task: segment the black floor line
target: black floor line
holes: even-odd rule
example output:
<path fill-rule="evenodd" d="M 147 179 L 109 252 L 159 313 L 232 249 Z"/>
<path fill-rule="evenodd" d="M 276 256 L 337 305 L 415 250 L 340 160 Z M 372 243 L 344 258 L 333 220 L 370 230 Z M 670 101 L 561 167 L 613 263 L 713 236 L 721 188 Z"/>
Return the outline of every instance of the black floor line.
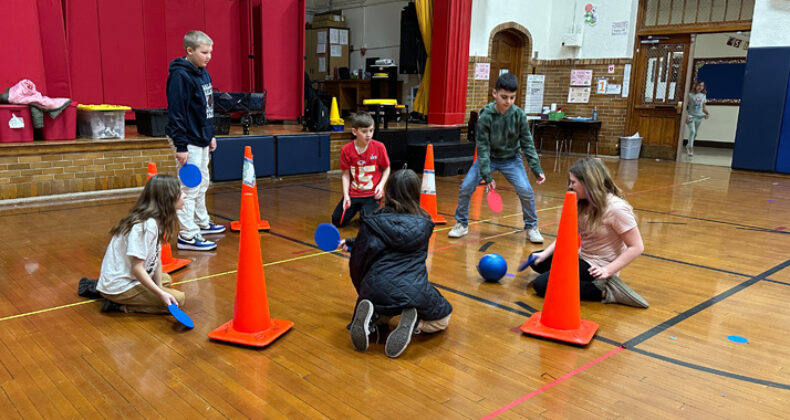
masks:
<path fill-rule="evenodd" d="M 484 252 L 493 245 L 494 245 L 495 242 L 493 241 L 489 241 L 479 248 L 478 252 Z"/>
<path fill-rule="evenodd" d="M 455 289 L 433 282 L 435 283 L 431 283 L 436 287 L 468 298 L 488 305 L 514 313 L 525 316 L 529 316 L 532 314 L 522 311 L 518 310 L 490 300 L 471 294 Z"/>
<path fill-rule="evenodd" d="M 775 388 L 790 390 L 790 385 L 742 375 L 696 364 L 688 362 L 636 348 L 628 348 L 628 350 L 650 357 L 670 363 L 688 368 L 713 374 L 727 378 L 735 379 L 748 382 Z"/>
<path fill-rule="evenodd" d="M 790 233 L 785 231 L 781 231 L 773 229 L 756 226 L 747 225 L 733 222 L 730 222 L 713 219 L 697 217 L 667 212 L 652 210 L 638 208 L 634 208 L 635 211 L 664 215 L 668 216 L 708 222 L 727 225 L 743 228 L 763 231 L 775 233 Z"/>
<path fill-rule="evenodd" d="M 627 348 L 632 348 L 662 332 L 672 327 L 696 314 L 752 285 L 785 268 L 790 266 L 790 259 L 737 285 L 695 306 L 627 341 L 624 345 Z"/>
<path fill-rule="evenodd" d="M 779 234 L 790 235 L 790 231 L 778 230 L 774 229 L 762 228 L 739 227 L 735 229 L 744 230 L 757 231 L 761 232 L 774 233 Z"/>
<path fill-rule="evenodd" d="M 790 266 L 790 259 L 755 277 L 702 303 L 630 340 L 623 344 L 611 339 L 596 334 L 593 339 L 615 346 L 623 346 L 628 350 L 677 365 L 725 377 L 782 389 L 790 389 L 790 385 L 744 376 L 683 361 L 636 348 L 635 346 L 708 307 L 757 282 L 763 280 L 790 286 L 790 284 L 764 278 Z M 435 287 L 497 308 L 528 317 L 538 310 L 518 300 L 515 304 L 527 310 L 528 312 L 523 311 L 468 293 L 436 283 L 432 283 Z M 316 245 L 270 231 L 269 234 L 303 245 L 318 249 Z M 703 268 L 710 268 L 668 259 L 664 260 L 697 266 Z M 337 252 L 332 253 L 346 259 L 350 256 Z M 228 218 L 217 214 L 211 215 L 228 220 Z"/>
<path fill-rule="evenodd" d="M 642 256 L 655 259 L 674 263 L 691 266 L 708 270 L 713 271 L 734 275 L 742 277 L 752 277 L 752 275 L 727 270 L 703 265 L 669 258 L 659 256 L 651 254 L 642 254 Z"/>
<path fill-rule="evenodd" d="M 763 281 L 764 281 L 777 284 L 786 286 L 790 286 L 790 282 L 779 281 L 777 280 L 767 279 L 763 279 Z"/>

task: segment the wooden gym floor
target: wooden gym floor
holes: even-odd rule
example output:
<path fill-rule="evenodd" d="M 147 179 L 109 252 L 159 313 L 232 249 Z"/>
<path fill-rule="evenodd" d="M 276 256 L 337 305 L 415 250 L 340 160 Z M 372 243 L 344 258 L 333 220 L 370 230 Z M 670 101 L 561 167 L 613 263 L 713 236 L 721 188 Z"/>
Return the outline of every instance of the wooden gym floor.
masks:
<path fill-rule="evenodd" d="M 437 178 L 439 210 L 451 222 L 437 227 L 428 261 L 430 277 L 455 308 L 447 332 L 417 336 L 399 359 L 386 358 L 382 344 L 373 344 L 365 354 L 353 351 L 346 329 L 355 301 L 346 255 L 318 251 L 313 243 L 313 230 L 328 218 L 342 193 L 338 174 L 259 181 L 262 216 L 272 224 L 272 232 L 260 234 L 271 316 L 294 321 L 295 328 L 268 347 L 260 351 L 209 341 L 206 333 L 232 318 L 239 234 L 218 234 L 219 248 L 215 253 L 173 252 L 194 262 L 173 276 L 188 298 L 184 309 L 196 323 L 194 330 L 179 330 L 172 317 L 99 313 L 100 302 L 77 297 L 77 282 L 82 276 L 97 277 L 111 226 L 125 214 L 134 199 L 67 204 L 0 214 L 4 233 L 0 246 L 0 407 L 3 418 L 322 418 L 479 418 L 493 414 L 505 418 L 787 418 L 790 414 L 790 311 L 786 308 L 790 297 L 790 178 L 687 163 L 604 159 L 635 209 L 646 246 L 645 254 L 624 270 L 621 276 L 651 303 L 649 310 L 582 301 L 582 318 L 600 323 L 597 337 L 585 348 L 525 336 L 515 331 L 544 301 L 524 289 L 531 272 L 507 276 L 498 284 L 482 283 L 474 267 L 483 253 L 499 253 L 507 259 L 511 275 L 530 252 L 540 248 L 525 239 L 517 198 L 503 178 L 498 178 L 506 210 L 497 216 L 478 202 L 472 204 L 470 234 L 462 239 L 448 240 L 461 177 Z M 535 188 L 540 225 L 548 242 L 555 236 L 569 166 L 576 157 L 542 157 L 549 181 Z M 227 222 L 239 215 L 240 182 L 214 184 L 208 195 L 208 208 L 216 222 Z M 749 343 L 730 342 L 728 335 L 744 336 Z M 342 234 L 353 236 L 357 227 L 348 227 Z"/>

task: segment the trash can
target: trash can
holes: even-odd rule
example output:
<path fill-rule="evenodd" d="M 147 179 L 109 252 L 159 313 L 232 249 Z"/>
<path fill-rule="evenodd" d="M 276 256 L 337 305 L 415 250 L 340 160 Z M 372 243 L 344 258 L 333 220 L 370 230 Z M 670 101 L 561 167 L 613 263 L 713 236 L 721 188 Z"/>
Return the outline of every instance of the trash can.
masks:
<path fill-rule="evenodd" d="M 642 138 L 640 137 L 620 137 L 620 159 L 638 159 L 640 154 Z"/>

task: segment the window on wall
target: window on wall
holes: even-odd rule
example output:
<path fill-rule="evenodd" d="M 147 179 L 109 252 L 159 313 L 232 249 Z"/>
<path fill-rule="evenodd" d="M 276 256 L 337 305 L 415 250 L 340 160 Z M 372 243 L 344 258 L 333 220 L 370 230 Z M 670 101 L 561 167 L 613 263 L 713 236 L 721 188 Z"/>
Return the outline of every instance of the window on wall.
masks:
<path fill-rule="evenodd" d="M 714 24 L 730 22 L 746 22 L 751 21 L 754 8 L 754 0 L 640 0 L 644 8 L 642 24 L 645 29 L 649 28 L 671 26 L 703 24 Z"/>
<path fill-rule="evenodd" d="M 647 47 L 647 56 L 645 74 L 646 74 L 644 90 L 642 97 L 642 104 L 667 105 L 676 105 L 683 88 L 682 84 L 684 68 L 683 67 L 684 44 L 658 44 Z"/>

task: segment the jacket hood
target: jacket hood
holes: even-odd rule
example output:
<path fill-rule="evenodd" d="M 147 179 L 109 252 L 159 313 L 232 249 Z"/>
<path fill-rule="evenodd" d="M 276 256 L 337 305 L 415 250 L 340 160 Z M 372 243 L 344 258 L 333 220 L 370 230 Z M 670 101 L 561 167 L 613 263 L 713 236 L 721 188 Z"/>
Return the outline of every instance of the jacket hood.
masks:
<path fill-rule="evenodd" d="M 426 217 L 408 214 L 400 214 L 383 212 L 379 212 L 364 218 L 361 222 L 365 224 L 386 244 L 388 248 L 403 252 L 410 252 L 420 249 L 426 244 L 433 232 L 434 224 L 431 220 Z"/>
<path fill-rule="evenodd" d="M 194 65 L 182 56 L 171 61 L 169 68 L 169 72 L 182 71 L 186 71 L 186 72 L 194 75 L 199 76 L 203 74 L 202 70 Z"/>

